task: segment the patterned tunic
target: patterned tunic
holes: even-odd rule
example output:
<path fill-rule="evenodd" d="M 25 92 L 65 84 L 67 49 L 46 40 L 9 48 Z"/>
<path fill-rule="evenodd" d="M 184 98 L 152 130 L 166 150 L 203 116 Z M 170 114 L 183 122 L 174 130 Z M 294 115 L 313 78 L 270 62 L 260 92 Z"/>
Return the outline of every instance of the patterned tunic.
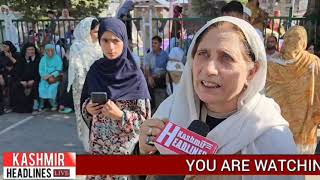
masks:
<path fill-rule="evenodd" d="M 89 115 L 85 108 L 85 107 L 88 102 L 88 100 L 83 104 L 82 111 L 85 119 L 92 120 L 91 130 L 89 144 L 90 148 L 89 152 L 94 155 L 105 155 L 109 154 L 126 155 L 130 154 L 133 150 L 135 145 L 138 141 L 140 131 L 140 127 L 144 120 L 150 118 L 151 114 L 150 101 L 146 99 L 140 99 L 138 100 L 116 101 L 115 104 L 124 112 L 124 116 L 122 121 L 113 120 L 101 114 L 94 116 Z M 111 179 L 129 179 L 125 176 L 88 176 L 87 179 L 94 180 Z"/>

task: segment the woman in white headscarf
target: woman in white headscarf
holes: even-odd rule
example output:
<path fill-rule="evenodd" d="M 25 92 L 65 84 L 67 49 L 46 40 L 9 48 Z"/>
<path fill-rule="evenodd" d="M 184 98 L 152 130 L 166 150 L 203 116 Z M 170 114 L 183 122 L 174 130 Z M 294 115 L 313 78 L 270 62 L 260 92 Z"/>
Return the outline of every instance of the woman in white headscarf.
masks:
<path fill-rule="evenodd" d="M 245 21 L 237 18 L 225 16 L 211 20 L 197 32 L 188 51 L 187 62 L 180 83 L 176 91 L 161 104 L 154 115 L 153 119 L 145 121 L 142 125 L 139 140 L 139 152 L 142 154 L 150 154 L 158 150 L 155 147 L 148 145 L 161 130 L 164 126 L 164 119 L 168 119 L 172 122 L 186 128 L 195 120 L 200 120 L 206 123 L 209 127 L 210 131 L 206 137 L 218 144 L 217 154 L 295 154 L 297 153 L 292 134 L 289 129 L 287 121 L 281 116 L 279 106 L 271 99 L 259 93 L 264 87 L 266 80 L 267 64 L 265 50 L 262 40 L 251 25 Z M 217 177 L 207 176 L 187 176 L 184 178 L 198 179 L 267 180 L 271 179 L 276 180 L 299 180 L 304 178 L 299 176 L 229 176 L 225 177 L 221 176 Z"/>
<path fill-rule="evenodd" d="M 74 31 L 74 35 L 75 39 L 72 44 L 70 48 L 69 60 L 68 91 L 69 91 L 72 84 L 73 90 L 74 107 L 76 116 L 79 137 L 82 142 L 84 146 L 86 151 L 88 151 L 89 130 L 82 118 L 80 110 L 80 102 L 81 94 L 86 75 L 94 61 L 101 58 L 103 56 L 101 48 L 98 41 L 98 34 L 99 24 L 98 20 L 92 17 L 87 17 L 81 21 L 76 27 Z"/>
<path fill-rule="evenodd" d="M 9 7 L 5 5 L 1 5 L 1 12 L 0 19 L 4 20 L 4 37 L 3 41 L 11 41 L 17 49 L 18 53 L 20 50 L 18 38 L 18 31 L 15 25 L 13 24 L 12 20 L 16 19 L 14 15 L 14 14 L 11 13 Z"/>

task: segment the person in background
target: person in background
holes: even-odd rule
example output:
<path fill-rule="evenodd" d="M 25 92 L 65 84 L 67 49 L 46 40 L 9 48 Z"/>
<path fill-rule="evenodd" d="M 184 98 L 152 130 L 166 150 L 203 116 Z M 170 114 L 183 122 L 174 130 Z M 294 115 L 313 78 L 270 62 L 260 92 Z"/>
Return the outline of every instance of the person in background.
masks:
<path fill-rule="evenodd" d="M 247 2 L 246 7 L 247 7 L 251 10 L 252 14 L 251 18 L 249 19 L 251 20 L 250 23 L 256 30 L 262 40 L 264 41 L 263 36 L 263 31 L 265 26 L 264 23 L 265 23 L 264 21 L 268 16 L 268 15 L 264 10 L 260 8 L 259 1 L 260 0 L 248 0 L 248 4 Z"/>
<path fill-rule="evenodd" d="M 313 54 L 315 54 L 315 47 L 313 43 L 308 43 L 306 50 L 310 53 Z M 311 42 L 312 42 L 312 41 L 311 40 Z"/>
<path fill-rule="evenodd" d="M 300 26 L 293 26 L 284 34 L 284 41 L 281 50 L 281 59 L 275 62 L 268 62 L 268 72 L 266 88 L 266 95 L 274 99 L 279 104 L 283 117 L 289 122 L 290 128 L 293 133 L 299 152 L 303 154 L 314 154 L 317 143 L 317 129 L 320 122 L 320 62 L 318 57 L 306 51 L 307 41 L 307 33 L 304 27 Z"/>
<path fill-rule="evenodd" d="M 166 79 L 166 83 L 167 95 L 171 95 L 177 88 L 177 86 L 180 80 L 184 67 L 183 61 L 184 57 L 184 52 L 181 48 L 177 47 L 176 47 L 172 49 L 169 55 L 169 60 L 168 60 L 166 69 L 167 71 Z"/>
<path fill-rule="evenodd" d="M 250 22 L 252 14 L 251 10 L 247 7 L 245 6 L 243 6 L 243 19 L 247 21 L 248 22 Z"/>
<path fill-rule="evenodd" d="M 165 51 L 168 55 L 174 47 L 178 47 L 182 49 L 185 53 L 186 56 L 188 50 L 191 43 L 192 37 L 186 35 L 186 32 L 178 32 L 177 35 L 177 37 L 172 37 L 169 42 L 169 46 L 168 46 Z M 185 63 L 185 58 L 183 62 Z"/>
<path fill-rule="evenodd" d="M 125 0 L 123 4 L 122 4 L 118 10 L 116 17 L 120 19 L 126 26 L 129 42 L 132 41 L 132 23 L 131 19 L 132 17 L 130 13 L 134 8 L 135 4 L 137 4 L 138 3 L 134 1 L 136 0 Z"/>
<path fill-rule="evenodd" d="M 59 39 L 55 45 L 55 50 L 57 55 L 63 60 L 65 58 L 66 52 L 66 43 L 64 41 L 66 40 L 62 39 Z"/>
<path fill-rule="evenodd" d="M 278 42 L 276 37 L 272 35 L 271 35 L 267 37 L 266 46 L 266 51 L 267 59 L 268 61 L 272 61 L 276 60 L 280 58 L 280 53 L 278 51 Z"/>
<path fill-rule="evenodd" d="M 71 89 L 72 91 L 74 103 L 74 108 L 76 117 L 78 137 L 82 141 L 84 148 L 88 153 L 89 149 L 89 129 L 85 123 L 81 114 L 80 99 L 83 86 L 87 73 L 94 62 L 104 56 L 98 41 L 98 35 L 99 23 L 97 19 L 92 17 L 87 17 L 80 21 L 80 22 L 76 27 L 74 33 L 75 38 L 70 48 L 69 58 L 68 77 L 68 85 L 67 89 L 70 93 Z"/>
<path fill-rule="evenodd" d="M 71 113 L 73 110 L 73 103 L 72 92 L 68 92 L 67 90 L 68 82 L 68 72 L 69 60 L 67 56 L 66 57 L 67 53 L 63 58 L 62 60 L 63 62 L 63 67 L 61 75 L 61 81 L 59 85 L 58 100 L 59 108 L 59 112 L 62 113 Z"/>
<path fill-rule="evenodd" d="M 51 110 L 56 112 L 57 108 L 57 103 L 56 101 L 59 83 L 60 79 L 59 80 L 60 72 L 61 74 L 63 68 L 63 64 L 61 58 L 56 54 L 55 50 L 55 46 L 52 44 L 47 44 L 45 47 L 45 55 L 41 58 L 39 66 L 39 72 L 41 79 L 39 85 L 39 110 L 42 110 L 44 107 L 44 100 L 48 99 L 51 106 Z"/>
<path fill-rule="evenodd" d="M 128 155 L 132 153 L 134 146 L 138 141 L 140 130 L 140 126 L 145 119 L 150 118 L 150 96 L 148 91 L 147 84 L 142 72 L 137 66 L 132 57 L 126 32 L 125 24 L 120 20 L 116 18 L 106 18 L 100 24 L 98 35 L 100 44 L 104 55 L 104 57 L 94 62 L 89 71 L 86 78 L 81 97 L 82 114 L 90 130 L 90 154 L 95 155 Z M 99 104 L 91 102 L 90 94 L 93 92 L 106 92 L 108 101 L 104 104 Z M 107 179 L 127 179 L 127 176 L 116 176 L 112 177 L 105 175 L 100 176 L 88 176 L 87 179 L 98 179 L 102 180 Z"/>
<path fill-rule="evenodd" d="M 57 36 L 56 35 L 58 31 L 57 27 L 58 19 L 55 12 L 51 10 L 50 10 L 46 12 L 48 13 L 47 14 L 50 20 L 50 23 L 47 30 L 49 31 L 47 32 L 49 37 L 47 38 L 46 42 L 44 42 L 45 44 L 50 43 L 54 43 L 60 38 Z"/>
<path fill-rule="evenodd" d="M 243 16 L 243 5 L 238 1 L 232 0 L 234 1 L 231 1 L 224 6 L 223 6 L 221 10 L 221 14 L 224 16 L 229 16 L 236 17 L 241 19 L 245 18 Z"/>
<path fill-rule="evenodd" d="M 146 120 L 142 125 L 139 140 L 139 154 L 152 154 L 157 151 L 156 147 L 148 145 L 163 129 L 167 120 L 186 128 L 195 120 L 199 120 L 207 124 L 210 130 L 206 138 L 216 143 L 218 147 L 217 154 L 296 154 L 297 150 L 287 122 L 281 115 L 279 106 L 271 99 L 260 93 L 265 84 L 267 68 L 267 62 L 263 43 L 253 27 L 247 22 L 238 18 L 224 16 L 211 20 L 197 32 L 190 47 L 186 64 L 179 87 L 175 93 L 164 101 L 157 110 L 152 119 Z M 271 180 L 303 180 L 304 176 L 243 176 L 239 175 L 231 176 L 188 176 L 184 179 L 205 180 Z"/>
<path fill-rule="evenodd" d="M 4 28 L 2 31 L 3 41 L 9 41 L 13 43 L 17 50 L 17 52 L 20 52 L 19 41 L 19 37 L 17 28 L 18 27 L 13 24 L 13 20 L 17 19 L 16 18 L 15 15 L 11 12 L 9 7 L 5 5 L 2 5 L 0 8 L 1 8 L 0 19 L 3 20 L 4 20 Z"/>
<path fill-rule="evenodd" d="M 183 22 L 178 20 L 179 21 L 175 20 L 172 23 L 171 36 L 169 37 L 174 38 L 181 39 L 181 37 L 182 34 L 184 30 L 183 26 Z M 173 18 L 183 18 L 182 14 L 183 10 L 183 7 L 182 7 L 178 5 L 176 5 L 175 7 L 174 5 L 173 14 Z M 178 37 L 179 35 L 180 37 Z"/>
<path fill-rule="evenodd" d="M 5 108 L 4 96 L 5 82 L 4 78 L 5 62 L 2 57 L 1 59 L 0 57 L 0 115 L 4 114 L 4 106 Z M 1 54 L 3 50 L 3 47 L 1 47 Z"/>
<path fill-rule="evenodd" d="M 142 67 L 142 64 L 140 56 L 137 55 L 137 54 L 133 52 L 133 47 L 134 47 L 132 42 L 128 42 L 130 43 L 129 47 L 132 52 L 132 53 L 134 60 L 136 63 L 139 69 Z"/>
<path fill-rule="evenodd" d="M 153 109 L 156 109 L 159 105 L 166 97 L 166 69 L 168 58 L 168 56 L 166 52 L 161 49 L 162 39 L 162 38 L 158 36 L 154 36 L 152 39 L 152 51 L 148 53 L 145 57 L 144 64 L 145 62 L 145 73 L 149 88 L 149 89 L 151 96 L 152 102 L 151 100 L 151 105 Z"/>
<path fill-rule="evenodd" d="M 18 81 L 14 83 L 14 88 L 16 103 L 13 109 L 14 112 L 23 113 L 30 113 L 34 111 L 38 111 L 38 87 L 40 79 L 39 73 L 39 69 L 40 55 L 35 45 L 31 43 L 28 43 L 23 46 L 21 54 L 22 54 L 22 61 L 18 62 L 16 67 L 17 69 Z"/>
<path fill-rule="evenodd" d="M 62 14 L 59 18 L 59 34 L 60 38 L 68 39 L 69 43 L 70 41 L 70 33 L 72 33 L 75 27 L 74 20 L 74 18 L 69 15 L 69 10 L 65 8 L 62 10 Z"/>
<path fill-rule="evenodd" d="M 5 41 L 1 44 L 3 44 L 3 50 L 0 55 L 0 61 L 3 67 L 3 71 L 2 76 L 4 80 L 4 88 L 5 103 L 7 107 L 6 107 L 5 111 L 8 112 L 12 111 L 12 108 L 16 105 L 17 101 L 17 99 L 15 95 L 15 90 L 14 85 L 18 78 L 16 65 L 20 62 L 21 62 L 21 58 L 20 53 L 18 53 L 16 48 L 12 42 L 8 41 Z"/>

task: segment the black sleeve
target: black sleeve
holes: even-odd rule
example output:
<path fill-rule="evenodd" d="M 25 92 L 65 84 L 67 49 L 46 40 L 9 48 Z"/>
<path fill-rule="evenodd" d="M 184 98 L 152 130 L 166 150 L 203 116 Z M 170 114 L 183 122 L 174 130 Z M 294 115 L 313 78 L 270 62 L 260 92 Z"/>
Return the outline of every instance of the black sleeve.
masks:
<path fill-rule="evenodd" d="M 16 58 L 17 61 L 14 66 L 14 68 L 16 72 L 16 77 L 19 82 L 23 77 L 22 78 L 23 74 L 24 64 L 22 61 L 18 61 Z"/>
<path fill-rule="evenodd" d="M 41 78 L 39 72 L 39 66 L 41 58 L 41 56 L 36 56 L 36 66 L 35 70 L 36 68 L 35 75 L 35 80 L 36 82 L 40 82 Z"/>
<path fill-rule="evenodd" d="M 88 75 L 90 75 L 90 69 L 86 77 L 83 87 L 81 94 L 80 103 L 80 108 L 82 109 L 83 104 L 90 96 L 89 92 Z"/>

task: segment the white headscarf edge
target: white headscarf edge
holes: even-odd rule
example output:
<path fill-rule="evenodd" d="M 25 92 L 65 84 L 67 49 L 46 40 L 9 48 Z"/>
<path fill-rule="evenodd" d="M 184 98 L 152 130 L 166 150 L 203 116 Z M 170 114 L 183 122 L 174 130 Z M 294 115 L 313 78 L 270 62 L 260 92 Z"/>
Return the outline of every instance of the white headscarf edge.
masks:
<path fill-rule="evenodd" d="M 213 24 L 219 22 L 228 22 L 233 24 L 240 28 L 245 36 L 255 56 L 256 61 L 254 62 L 259 63 L 259 69 L 256 74 L 254 78 L 250 81 L 246 90 L 241 96 L 238 102 L 238 110 L 264 88 L 266 80 L 267 66 L 266 56 L 263 42 L 253 27 L 247 22 L 241 19 L 233 17 L 227 16 L 222 16 L 209 21 L 197 32 L 193 39 L 188 51 L 187 57 L 187 61 L 181 79 L 181 83 L 177 89 L 174 93 L 164 104 L 169 101 L 173 101 L 172 107 L 178 107 L 182 109 L 189 109 L 188 115 L 190 117 L 189 121 L 199 119 L 199 113 L 200 101 L 196 94 L 195 96 L 192 79 L 192 60 L 193 62 L 192 51 L 196 41 L 201 33 L 205 31 L 209 27 Z M 154 115 L 154 117 L 163 117 L 163 113 L 162 115 L 161 112 L 167 112 L 164 107 L 160 106 L 157 111 Z M 176 113 L 171 113 L 174 111 L 171 107 L 168 117 L 175 119 L 180 117 L 171 117 L 178 114 Z"/>
<path fill-rule="evenodd" d="M 238 102 L 238 110 L 257 93 L 261 91 L 265 86 L 267 70 L 267 63 L 264 45 L 256 31 L 249 23 L 241 19 L 229 16 L 224 16 L 213 19 L 207 22 L 207 24 L 200 29 L 196 34 L 192 42 L 188 51 L 188 55 L 187 66 L 191 67 L 185 69 L 191 70 L 191 72 L 187 72 L 182 76 L 191 76 L 192 80 L 192 60 L 193 62 L 192 51 L 197 39 L 205 30 L 215 23 L 220 22 L 228 22 L 233 24 L 240 28 L 245 36 L 255 56 L 256 61 L 254 62 L 259 63 L 260 67 L 255 76 L 249 83 L 248 87 L 244 93 L 243 93 Z M 183 79 L 189 81 L 190 77 L 183 77 Z M 193 89 L 193 85 L 191 81 L 192 90 Z M 189 102 L 192 100 L 189 98 Z M 194 109 L 199 109 L 197 108 L 191 108 Z M 200 100 L 197 100 L 197 104 L 198 102 Z"/>
<path fill-rule="evenodd" d="M 82 69 L 84 69 L 89 70 L 90 66 L 94 63 L 95 60 L 97 60 L 103 56 L 103 54 L 100 46 L 98 42 L 92 43 L 92 40 L 90 34 L 92 21 L 96 19 L 97 18 L 92 17 L 88 17 L 82 20 L 81 20 L 79 24 L 75 27 L 74 34 L 75 38 L 70 48 L 69 61 L 68 84 L 68 91 L 70 90 L 71 86 L 72 85 L 75 78 L 76 68 L 80 68 L 78 70 L 82 71 Z M 84 72 L 79 72 L 82 73 L 86 73 Z"/>

